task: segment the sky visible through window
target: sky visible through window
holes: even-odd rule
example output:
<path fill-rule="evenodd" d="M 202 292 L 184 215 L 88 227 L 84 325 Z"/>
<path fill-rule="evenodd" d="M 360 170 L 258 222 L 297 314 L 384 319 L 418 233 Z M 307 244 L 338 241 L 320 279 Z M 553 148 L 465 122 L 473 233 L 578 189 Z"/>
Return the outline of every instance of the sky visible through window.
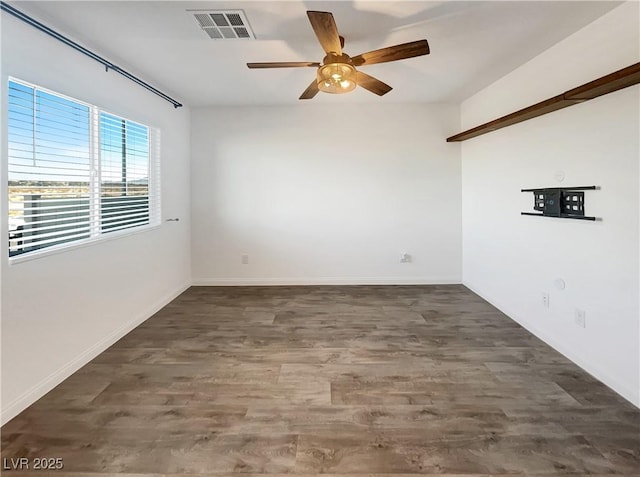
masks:
<path fill-rule="evenodd" d="M 90 108 L 85 105 L 14 82 L 10 82 L 8 117 L 8 136 L 11 164 L 9 181 L 47 181 L 82 182 L 87 180 L 90 169 Z M 101 178 L 103 182 L 122 181 L 123 148 L 125 153 L 127 179 L 140 182 L 148 177 L 149 140 L 147 127 L 101 111 L 100 123 Z"/>
<path fill-rule="evenodd" d="M 9 182 L 19 181 L 40 182 L 47 181 L 84 182 L 88 181 L 90 162 L 90 134 L 89 107 L 40 91 L 19 83 L 11 82 L 9 87 L 8 130 L 9 154 Z"/>
<path fill-rule="evenodd" d="M 120 184 L 127 184 L 130 193 L 136 190 L 140 190 L 139 186 L 147 184 L 148 174 L 148 159 L 149 155 L 148 142 L 148 128 L 130 121 L 124 120 L 116 116 L 101 112 L 100 117 L 100 147 L 101 179 L 103 183 L 103 195 L 116 194 L 121 191 Z M 123 151 L 125 151 L 125 155 L 123 163 Z"/>

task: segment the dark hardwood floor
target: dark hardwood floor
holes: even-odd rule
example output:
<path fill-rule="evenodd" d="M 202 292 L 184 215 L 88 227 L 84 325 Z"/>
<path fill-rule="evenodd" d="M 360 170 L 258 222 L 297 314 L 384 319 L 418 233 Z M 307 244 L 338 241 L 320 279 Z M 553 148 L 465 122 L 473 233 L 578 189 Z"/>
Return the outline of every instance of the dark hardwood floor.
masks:
<path fill-rule="evenodd" d="M 2 428 L 2 458 L 13 458 L 60 457 L 65 469 L 50 475 L 111 474 L 332 474 L 336 475 L 493 474 L 637 474 L 640 467 L 640 411 L 462 286 L 338 286 L 334 287 L 263 287 L 225 288 L 193 287 Z M 14 470 L 6 475 L 28 475 Z"/>

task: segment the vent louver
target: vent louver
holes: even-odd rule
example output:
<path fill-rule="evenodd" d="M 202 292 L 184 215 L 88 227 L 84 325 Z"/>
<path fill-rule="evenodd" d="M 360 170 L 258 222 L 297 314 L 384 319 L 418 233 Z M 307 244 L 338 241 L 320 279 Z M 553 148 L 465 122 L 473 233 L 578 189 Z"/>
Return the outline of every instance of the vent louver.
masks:
<path fill-rule="evenodd" d="M 255 39 L 255 36 L 251 29 L 243 10 L 226 10 L 224 11 L 190 11 L 194 16 L 200 27 L 210 38 L 215 40 L 234 39 Z"/>

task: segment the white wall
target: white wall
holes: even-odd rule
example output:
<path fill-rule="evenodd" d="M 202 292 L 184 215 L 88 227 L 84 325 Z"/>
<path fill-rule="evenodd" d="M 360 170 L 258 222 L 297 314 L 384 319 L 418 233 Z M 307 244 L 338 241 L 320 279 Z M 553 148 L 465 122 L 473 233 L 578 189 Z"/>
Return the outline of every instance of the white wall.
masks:
<path fill-rule="evenodd" d="M 380 104 L 327 106 L 309 102 L 290 107 L 238 107 L 192 110 L 192 270 L 195 284 L 456 283 L 461 282 L 461 205 L 459 144 L 447 144 L 443 139 L 459 129 L 459 108 L 448 105 L 387 105 L 382 98 Z M 413 263 L 399 263 L 400 252 L 412 254 Z M 241 265 L 241 254 L 249 254 L 249 264 Z"/>
<path fill-rule="evenodd" d="M 463 205 L 463 271 L 464 283 L 636 405 L 640 405 L 639 248 L 639 87 L 635 86 L 464 142 L 462 147 Z M 465 130 L 639 61 L 639 3 L 631 2 L 617 8 L 553 47 L 463 103 L 462 119 Z M 586 192 L 586 214 L 601 217 L 603 221 L 593 222 L 519 216 L 521 211 L 532 211 L 533 194 L 520 192 L 521 188 L 564 186 L 599 185 L 602 190 Z M 577 327 L 574 320 L 575 307 L 586 311 L 586 328 Z M 550 293 L 550 309 L 542 307 L 541 292 Z M 567 283 L 563 292 L 553 285 L 559 277 Z M 560 183 L 555 178 L 560 170 L 566 178 Z"/>
<path fill-rule="evenodd" d="M 102 66 L 8 15 L 2 14 L 2 104 L 6 103 L 7 75 L 13 76 L 100 106 L 114 113 L 161 129 L 162 206 L 163 218 L 180 216 L 180 223 L 164 223 L 156 229 L 17 264 L 8 265 L 7 240 L 0 240 L 2 291 L 2 423 L 11 418 L 178 294 L 190 284 L 189 163 L 190 148 L 189 127 L 189 112 L 186 108 L 175 110 L 172 105 L 113 72 L 105 73 Z M 6 128 L 2 128 L 1 214 L 3 218 L 0 236 L 7 237 L 6 201 L 7 156 L 6 147 Z M 3 108 L 2 124 L 6 124 L 6 113 Z"/>

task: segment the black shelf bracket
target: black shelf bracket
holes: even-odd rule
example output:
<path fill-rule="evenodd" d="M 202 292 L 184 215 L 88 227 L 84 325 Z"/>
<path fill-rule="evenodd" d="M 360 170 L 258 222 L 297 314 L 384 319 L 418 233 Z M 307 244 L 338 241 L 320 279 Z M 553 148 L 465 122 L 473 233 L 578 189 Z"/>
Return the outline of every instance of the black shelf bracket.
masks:
<path fill-rule="evenodd" d="M 541 213 L 529 212 L 521 212 L 521 215 L 562 218 L 595 221 L 597 217 L 586 216 L 584 207 L 585 203 L 584 190 L 599 190 L 598 186 L 580 186 L 578 187 L 560 187 L 529 189 L 521 189 L 521 192 L 533 192 L 534 198 L 534 210 L 538 211 Z"/>

